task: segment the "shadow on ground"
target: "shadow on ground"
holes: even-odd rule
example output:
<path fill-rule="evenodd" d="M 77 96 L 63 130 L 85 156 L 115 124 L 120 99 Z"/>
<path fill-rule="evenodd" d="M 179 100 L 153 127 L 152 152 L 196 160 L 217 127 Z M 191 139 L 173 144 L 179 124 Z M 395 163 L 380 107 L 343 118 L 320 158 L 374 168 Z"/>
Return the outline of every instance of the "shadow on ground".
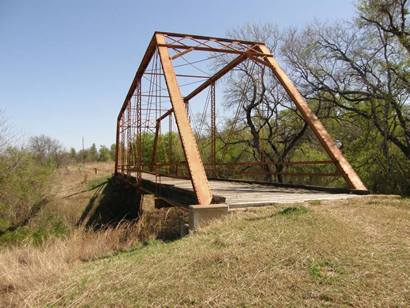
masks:
<path fill-rule="evenodd" d="M 105 182 L 93 188 L 95 191 L 88 204 L 82 214 L 77 224 L 86 226 L 87 228 L 98 229 L 105 227 L 114 226 L 123 221 L 136 221 L 139 216 L 141 204 L 141 194 L 137 192 L 135 186 L 117 177 L 111 177 Z"/>
<path fill-rule="evenodd" d="M 188 217 L 186 210 L 174 207 L 168 208 L 155 209 L 153 196 L 146 196 L 143 199 L 141 194 L 137 191 L 135 183 L 132 179 L 126 179 L 120 176 L 113 176 L 106 181 L 90 189 L 95 190 L 93 195 L 90 199 L 77 224 L 79 226 L 84 226 L 89 229 L 95 230 L 104 229 L 108 227 L 114 227 L 123 222 L 140 222 L 141 233 L 148 235 L 146 237 L 153 236 L 157 239 L 165 241 L 172 241 L 177 239 L 186 234 Z M 147 203 L 151 203 L 150 210 L 146 209 Z"/>

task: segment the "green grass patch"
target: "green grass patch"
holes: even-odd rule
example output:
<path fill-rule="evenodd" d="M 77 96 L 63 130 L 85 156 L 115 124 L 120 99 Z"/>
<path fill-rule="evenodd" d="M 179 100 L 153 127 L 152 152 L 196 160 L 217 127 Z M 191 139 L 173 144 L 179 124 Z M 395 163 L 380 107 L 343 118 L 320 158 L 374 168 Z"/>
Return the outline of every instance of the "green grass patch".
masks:
<path fill-rule="evenodd" d="M 308 213 L 308 209 L 304 207 L 287 207 L 280 210 L 279 209 L 279 214 L 285 216 L 295 216 L 304 214 Z"/>
<path fill-rule="evenodd" d="M 3 218 L 0 218 L 0 233 L 2 230 L 6 230 L 10 225 L 9 221 Z"/>
<path fill-rule="evenodd" d="M 316 260 L 310 260 L 308 264 L 308 272 L 311 278 L 320 283 L 331 283 L 339 279 L 344 272 L 342 266 L 338 264 L 335 260 L 327 259 L 318 259 Z"/>

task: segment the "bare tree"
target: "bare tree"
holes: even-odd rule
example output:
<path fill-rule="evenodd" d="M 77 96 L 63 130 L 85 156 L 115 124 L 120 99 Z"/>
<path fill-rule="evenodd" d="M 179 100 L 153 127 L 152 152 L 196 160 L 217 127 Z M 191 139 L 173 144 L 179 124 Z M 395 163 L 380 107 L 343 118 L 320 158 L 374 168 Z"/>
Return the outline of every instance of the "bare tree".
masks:
<path fill-rule="evenodd" d="M 4 152 L 4 151 L 10 144 L 10 130 L 6 119 L 2 110 L 0 110 L 0 153 Z"/>
<path fill-rule="evenodd" d="M 40 162 L 44 164 L 51 162 L 56 163 L 59 167 L 61 161 L 63 150 L 62 146 L 59 141 L 50 137 L 43 135 L 35 136 L 30 138 L 28 147 L 30 151 L 36 158 Z"/>
<path fill-rule="evenodd" d="M 0 110 L 0 168 L 2 171 L 0 175 L 0 187 L 2 184 L 2 182 L 6 181 L 8 176 L 16 170 L 20 166 L 21 162 L 21 155 L 10 155 L 10 152 L 13 145 L 13 139 L 15 139 L 15 136 L 11 130 L 5 115 L 3 111 Z M 2 193 L 0 188 L 0 197 L 1 199 Z"/>
<path fill-rule="evenodd" d="M 305 89 L 310 99 L 330 103 L 337 107 L 340 113 L 349 113 L 353 116 L 357 116 L 370 122 L 385 140 L 385 151 L 389 150 L 386 143 L 393 143 L 409 160 L 410 156 L 410 132 L 409 85 L 407 77 L 409 70 L 407 53 L 394 37 L 385 32 L 380 28 L 373 29 L 365 28 L 360 29 L 353 23 L 340 23 L 332 26 L 328 26 L 321 24 L 312 25 L 303 31 L 290 31 L 282 50 L 290 66 L 299 85 Z"/>
<path fill-rule="evenodd" d="M 409 13 L 408 0 L 361 0 L 358 6 L 360 16 L 358 21 L 360 26 L 365 27 L 375 28 L 387 34 L 389 34 L 397 38 L 401 45 L 410 53 L 410 25 L 407 17 Z"/>
<path fill-rule="evenodd" d="M 251 150 L 253 158 L 257 161 L 267 163 L 262 165 L 266 180 L 272 180 L 272 174 L 276 174 L 276 180 L 280 182 L 284 180 L 282 174 L 286 162 L 307 130 L 308 126 L 287 94 L 269 69 L 253 61 L 245 61 L 236 68 L 227 78 L 227 87 L 225 91 L 226 107 L 236 110 L 236 114 L 238 118 L 236 126 L 243 131 L 249 132 L 249 134 L 236 134 L 239 139 L 224 140 L 226 146 L 241 143 L 247 145 Z M 282 40 L 280 32 L 275 26 L 269 25 L 260 26 L 248 25 L 238 30 L 232 31 L 229 35 L 236 38 L 265 42 L 277 57 Z M 316 104 L 316 112 L 318 112 L 321 104 Z M 226 63 L 228 59 L 219 59 L 220 62 Z M 231 121 L 228 125 L 235 125 Z"/>

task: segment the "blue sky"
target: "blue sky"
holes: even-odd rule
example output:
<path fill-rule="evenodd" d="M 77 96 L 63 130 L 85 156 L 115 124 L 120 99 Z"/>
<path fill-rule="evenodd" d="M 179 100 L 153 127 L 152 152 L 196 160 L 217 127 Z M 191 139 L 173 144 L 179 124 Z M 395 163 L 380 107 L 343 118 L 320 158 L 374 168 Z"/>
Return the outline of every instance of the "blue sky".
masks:
<path fill-rule="evenodd" d="M 0 0 L 0 110 L 4 111 L 13 129 L 23 140 L 33 135 L 45 134 L 58 139 L 67 147 L 80 148 L 83 135 L 87 147 L 92 143 L 109 145 L 115 141 L 115 119 L 150 38 L 155 30 L 198 34 L 222 37 L 230 29 L 249 23 L 273 23 L 284 29 L 289 26 L 300 27 L 314 20 L 329 21 L 340 19 L 350 19 L 355 13 L 354 0 L 247 0 L 170 1 L 160 0 L 151 1 L 111 0 Z"/>

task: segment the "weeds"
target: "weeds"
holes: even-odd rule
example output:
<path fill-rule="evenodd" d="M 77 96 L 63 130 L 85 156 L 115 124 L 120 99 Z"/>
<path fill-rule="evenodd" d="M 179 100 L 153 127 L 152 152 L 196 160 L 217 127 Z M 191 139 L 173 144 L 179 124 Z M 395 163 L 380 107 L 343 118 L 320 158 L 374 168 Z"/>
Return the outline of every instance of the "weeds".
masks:
<path fill-rule="evenodd" d="M 304 214 L 308 212 L 308 209 L 304 207 L 288 207 L 281 209 L 279 212 L 280 215 L 289 216 L 295 216 Z"/>
<path fill-rule="evenodd" d="M 30 153 L 24 150 L 20 150 L 15 148 L 10 148 L 4 154 L 0 155 L 0 170 L 2 170 L 0 177 L 0 218 L 2 221 L 3 230 L 17 226 L 21 226 L 27 223 L 35 213 L 43 204 L 44 196 L 47 195 L 52 175 L 56 169 L 51 165 L 42 165 L 37 162 Z"/>
<path fill-rule="evenodd" d="M 338 279 L 340 275 L 344 273 L 343 269 L 335 260 L 325 259 L 320 259 L 316 260 L 310 260 L 308 264 L 308 271 L 310 276 L 315 280 L 320 283 L 328 283 Z"/>
<path fill-rule="evenodd" d="M 49 283 L 64 276 L 64 274 L 78 262 L 96 259 L 113 252 L 129 248 L 137 239 L 137 237 L 127 236 L 136 231 L 129 226 L 122 226 L 118 228 L 106 230 L 102 232 L 88 232 L 80 229 L 73 231 L 68 237 L 46 242 L 36 248 L 29 244 L 19 247 L 6 248 L 0 256 L 0 290 L 6 293 L 11 293 L 9 298 L 13 298 L 14 293 L 21 294 L 25 292 L 46 286 Z"/>
<path fill-rule="evenodd" d="M 0 296 L 7 305 L 11 304 L 15 301 L 22 302 L 22 294 L 27 294 L 46 287 L 47 285 L 63 278 L 67 272 L 81 262 L 86 262 L 114 256 L 120 252 L 134 251 L 138 248 L 148 245 L 161 234 L 165 232 L 163 226 L 171 223 L 165 220 L 160 220 L 156 214 L 157 223 L 155 225 L 153 215 L 149 213 L 142 216 L 138 223 L 120 223 L 116 228 L 106 228 L 99 231 L 89 231 L 83 228 L 74 229 L 66 236 L 45 241 L 46 235 L 43 230 L 35 230 L 23 229 L 13 234 L 14 240 L 26 243 L 18 246 L 4 248 L 0 256 Z M 24 239 L 31 239 L 25 242 Z M 38 247 L 33 246 L 34 242 Z"/>

